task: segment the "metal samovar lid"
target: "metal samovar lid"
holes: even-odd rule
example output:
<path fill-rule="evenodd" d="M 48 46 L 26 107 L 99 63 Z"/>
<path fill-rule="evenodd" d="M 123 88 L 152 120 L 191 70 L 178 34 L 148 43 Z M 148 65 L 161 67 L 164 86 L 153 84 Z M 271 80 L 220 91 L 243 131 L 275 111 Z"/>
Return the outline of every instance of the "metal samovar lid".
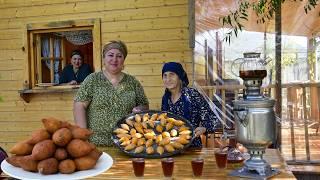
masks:
<path fill-rule="evenodd" d="M 274 104 L 275 104 L 275 100 L 274 100 L 270 98 L 263 97 L 263 98 L 252 99 L 250 100 L 242 99 L 235 100 L 233 101 L 234 107 L 235 108 L 241 108 L 245 107 L 250 108 L 273 108 Z"/>

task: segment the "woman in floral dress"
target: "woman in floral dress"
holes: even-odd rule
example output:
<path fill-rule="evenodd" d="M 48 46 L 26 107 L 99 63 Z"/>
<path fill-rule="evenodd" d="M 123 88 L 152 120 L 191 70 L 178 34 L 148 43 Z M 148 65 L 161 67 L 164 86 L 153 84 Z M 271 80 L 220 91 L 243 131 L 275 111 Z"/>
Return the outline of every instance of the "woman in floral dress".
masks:
<path fill-rule="evenodd" d="M 149 104 L 142 86 L 136 78 L 123 72 L 125 59 L 127 55 L 127 47 L 122 41 L 112 41 L 103 47 L 103 61 L 106 68 L 102 71 L 90 74 L 82 83 L 79 90 L 76 95 L 74 101 L 74 116 L 76 124 L 82 127 L 91 129 L 94 133 L 89 140 L 99 146 L 112 146 L 112 130 L 116 125 L 117 121 L 124 116 L 130 113 L 149 109 Z"/>

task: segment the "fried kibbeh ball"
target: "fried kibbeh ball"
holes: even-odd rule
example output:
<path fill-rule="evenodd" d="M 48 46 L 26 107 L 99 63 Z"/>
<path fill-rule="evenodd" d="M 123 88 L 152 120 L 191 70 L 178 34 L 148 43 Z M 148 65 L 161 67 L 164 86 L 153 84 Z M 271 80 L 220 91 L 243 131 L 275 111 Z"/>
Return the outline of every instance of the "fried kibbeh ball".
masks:
<path fill-rule="evenodd" d="M 28 139 L 27 143 L 35 145 L 33 144 L 37 144 L 37 143 L 46 139 L 50 139 L 51 137 L 50 133 L 45 129 L 39 129 L 34 131 L 33 131 L 30 138 Z"/>
<path fill-rule="evenodd" d="M 57 159 L 53 158 L 49 158 L 41 161 L 40 160 L 37 166 L 38 172 L 45 175 L 52 174 L 54 174 L 58 172 L 58 164 L 59 164 Z"/>
<path fill-rule="evenodd" d="M 34 160 L 32 156 L 30 155 L 26 156 L 24 156 L 20 159 L 19 164 L 22 169 L 26 171 L 37 172 L 38 172 L 37 165 L 38 165 L 38 161 Z"/>
<path fill-rule="evenodd" d="M 70 174 L 76 171 L 76 167 L 75 162 L 71 159 L 66 159 L 62 161 L 60 161 L 58 168 L 60 173 L 65 174 Z"/>
<path fill-rule="evenodd" d="M 73 139 L 67 146 L 66 148 L 69 155 L 72 157 L 76 158 L 87 155 L 89 153 L 94 149 L 92 145 L 89 142 L 78 139 Z"/>
<path fill-rule="evenodd" d="M 49 118 L 44 118 L 43 117 L 42 122 L 45 128 L 49 133 L 53 134 L 56 130 L 60 129 L 62 125 L 62 121 L 61 121 L 57 119 L 52 117 L 47 117 Z"/>
<path fill-rule="evenodd" d="M 52 139 L 54 143 L 58 146 L 62 147 L 66 145 L 71 141 L 73 137 L 71 132 L 70 129 L 66 128 L 61 128 L 54 132 L 53 136 L 52 134 Z"/>
<path fill-rule="evenodd" d="M 12 156 L 11 156 L 7 158 L 6 159 L 7 162 L 12 165 L 16 167 L 21 167 L 20 164 L 21 159 L 25 156 L 20 156 L 14 155 Z"/>
<path fill-rule="evenodd" d="M 31 154 L 33 147 L 34 146 L 28 143 L 26 142 L 28 141 L 22 141 L 17 143 L 8 151 L 12 154 L 19 155 L 27 155 Z"/>
<path fill-rule="evenodd" d="M 94 133 L 90 130 L 85 128 L 76 127 L 78 128 L 73 128 L 72 127 L 71 132 L 74 139 L 89 140 L 87 139 Z"/>
<path fill-rule="evenodd" d="M 43 160 L 49 158 L 53 156 L 56 150 L 56 147 L 53 141 L 48 139 L 40 142 L 35 145 L 32 151 L 31 157 L 32 156 L 34 160 L 39 160 L 37 161 Z"/>
<path fill-rule="evenodd" d="M 78 158 L 75 158 L 74 160 L 76 167 L 76 169 L 82 171 L 80 170 L 85 170 L 92 169 L 96 164 L 97 160 L 96 160 L 88 155 L 87 156 L 83 156 Z"/>
<path fill-rule="evenodd" d="M 55 158 L 60 161 L 68 158 L 68 153 L 66 149 L 64 148 L 57 148 L 54 155 Z"/>

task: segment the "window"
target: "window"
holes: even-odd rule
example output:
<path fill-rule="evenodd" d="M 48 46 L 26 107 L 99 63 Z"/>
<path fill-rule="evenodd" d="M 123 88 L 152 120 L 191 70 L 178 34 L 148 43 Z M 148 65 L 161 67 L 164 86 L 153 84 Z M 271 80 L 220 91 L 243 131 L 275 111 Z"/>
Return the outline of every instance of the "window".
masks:
<path fill-rule="evenodd" d="M 99 19 L 91 19 L 87 20 L 80 20 L 68 21 L 27 24 L 28 57 L 28 75 L 24 82 L 28 87 L 32 89 L 45 83 L 54 84 L 59 84 L 59 76 L 63 68 L 70 63 L 70 58 L 72 50 L 80 50 L 84 57 L 83 58 L 84 63 L 88 63 L 93 71 L 97 71 L 101 70 L 101 60 L 100 27 L 100 23 Z"/>

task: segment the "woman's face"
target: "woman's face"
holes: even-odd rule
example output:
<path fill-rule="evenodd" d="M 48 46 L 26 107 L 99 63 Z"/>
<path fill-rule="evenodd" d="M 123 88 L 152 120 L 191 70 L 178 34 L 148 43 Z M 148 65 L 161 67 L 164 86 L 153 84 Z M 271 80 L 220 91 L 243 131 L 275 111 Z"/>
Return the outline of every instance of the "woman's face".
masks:
<path fill-rule="evenodd" d="M 164 73 L 162 78 L 163 78 L 164 87 L 168 89 L 169 91 L 172 90 L 173 90 L 181 88 L 181 81 L 177 74 L 173 72 L 168 71 Z"/>
<path fill-rule="evenodd" d="M 79 69 L 82 64 L 82 57 L 81 56 L 76 54 L 77 55 L 73 55 L 71 58 L 71 64 L 74 66 L 72 67 Z"/>
<path fill-rule="evenodd" d="M 124 57 L 122 53 L 117 49 L 112 49 L 108 51 L 107 51 L 104 56 L 104 61 L 106 70 L 110 73 L 111 73 L 115 74 L 121 72 L 123 68 L 124 64 Z"/>

